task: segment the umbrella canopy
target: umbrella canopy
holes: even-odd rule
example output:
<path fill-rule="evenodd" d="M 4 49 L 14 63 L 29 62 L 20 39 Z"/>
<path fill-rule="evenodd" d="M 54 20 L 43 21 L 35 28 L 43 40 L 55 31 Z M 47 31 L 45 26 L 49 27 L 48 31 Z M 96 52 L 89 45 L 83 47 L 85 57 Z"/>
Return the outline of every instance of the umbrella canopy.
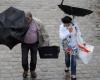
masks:
<path fill-rule="evenodd" d="M 27 25 L 28 25 L 26 20 L 24 11 L 19 10 L 13 7 L 9 7 L 9 8 L 1 13 L 0 14 L 0 44 L 3 44 L 7 46 L 11 49 L 17 44 L 21 42 L 23 42 L 25 33 L 26 33 L 28 29 Z"/>
<path fill-rule="evenodd" d="M 93 11 L 86 9 L 75 7 L 74 7 L 67 5 L 63 5 L 63 1 L 65 0 L 62 0 L 61 4 L 57 6 L 62 10 L 62 11 L 69 15 L 78 16 L 84 16 L 92 13 Z"/>

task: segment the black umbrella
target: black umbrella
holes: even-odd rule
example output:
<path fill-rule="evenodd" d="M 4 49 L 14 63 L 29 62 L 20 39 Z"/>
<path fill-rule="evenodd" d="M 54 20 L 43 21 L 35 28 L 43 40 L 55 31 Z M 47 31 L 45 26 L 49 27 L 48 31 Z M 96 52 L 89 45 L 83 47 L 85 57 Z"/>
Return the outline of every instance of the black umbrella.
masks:
<path fill-rule="evenodd" d="M 62 0 L 61 4 L 59 5 L 58 5 L 60 9 L 66 13 L 67 14 L 75 16 L 84 16 L 92 13 L 93 11 L 86 9 L 75 7 L 70 6 L 66 5 L 63 5 L 63 1 L 65 0 Z"/>
<path fill-rule="evenodd" d="M 26 33 L 28 29 L 27 25 L 27 21 L 26 20 L 24 11 L 19 10 L 13 7 L 11 7 L 1 13 L 0 14 L 0 44 L 3 44 L 7 46 L 11 49 L 17 44 L 21 42 L 23 42 L 25 33 Z"/>

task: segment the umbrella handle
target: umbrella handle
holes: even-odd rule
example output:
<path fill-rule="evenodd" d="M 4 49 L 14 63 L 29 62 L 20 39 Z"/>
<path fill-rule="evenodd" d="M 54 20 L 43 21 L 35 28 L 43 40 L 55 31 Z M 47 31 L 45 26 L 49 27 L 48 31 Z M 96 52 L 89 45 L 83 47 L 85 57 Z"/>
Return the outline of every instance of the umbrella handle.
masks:
<path fill-rule="evenodd" d="M 63 4 L 64 0 L 62 0 L 61 2 L 61 6 Z"/>
<path fill-rule="evenodd" d="M 72 16 L 73 20 L 75 17 L 73 14 Z"/>

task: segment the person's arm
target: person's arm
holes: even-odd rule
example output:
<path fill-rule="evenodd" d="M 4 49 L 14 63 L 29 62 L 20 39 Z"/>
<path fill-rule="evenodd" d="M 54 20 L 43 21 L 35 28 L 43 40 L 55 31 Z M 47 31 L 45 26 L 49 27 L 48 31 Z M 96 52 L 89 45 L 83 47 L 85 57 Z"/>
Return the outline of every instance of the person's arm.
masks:
<path fill-rule="evenodd" d="M 34 19 L 38 25 L 39 27 L 38 26 L 39 30 L 39 33 L 38 33 L 40 37 L 39 38 L 41 37 L 41 39 L 38 39 L 42 41 L 40 44 L 42 45 L 40 46 L 49 46 L 50 44 L 48 43 L 50 43 L 49 39 L 50 41 L 49 36 L 46 30 L 45 31 L 45 27 L 43 23 L 44 22 L 40 22 L 42 21 L 36 18 L 34 18 Z"/>
<path fill-rule="evenodd" d="M 41 27 L 41 33 L 43 37 L 44 41 L 43 46 L 49 46 L 50 45 L 49 42 L 50 44 L 49 40 L 49 36 L 46 30 L 45 31 L 45 27 L 43 23 L 41 22 L 39 23 Z"/>
<path fill-rule="evenodd" d="M 72 23 L 75 27 L 76 31 L 77 31 L 78 35 L 81 35 L 81 32 L 76 20 L 76 16 L 73 16 Z"/>
<path fill-rule="evenodd" d="M 76 20 L 76 16 L 73 16 L 73 18 L 72 22 L 74 25 L 77 32 L 77 36 L 81 36 L 82 38 L 82 35 L 79 27 Z M 84 40 L 83 39 L 82 41 L 85 46 L 86 44 Z"/>
<path fill-rule="evenodd" d="M 66 53 L 70 53 L 71 49 L 71 47 L 70 49 L 68 44 L 69 44 L 67 37 L 68 39 L 68 33 L 65 27 L 63 27 L 63 23 L 61 26 L 60 24 L 59 31 L 59 37 L 61 41 L 61 46 L 62 44 L 63 49 Z"/>
<path fill-rule="evenodd" d="M 62 23 L 59 27 L 59 38 L 62 40 L 66 38 L 67 37 L 67 33 L 68 33 Z"/>
<path fill-rule="evenodd" d="M 49 42 L 50 44 L 49 40 L 49 36 L 46 30 L 45 31 L 45 27 L 43 23 L 40 23 L 41 28 L 41 32 L 44 40 L 43 46 L 49 46 L 50 45 Z"/>
<path fill-rule="evenodd" d="M 50 45 L 49 42 L 49 36 L 46 30 L 45 29 L 43 23 L 42 26 L 42 33 L 43 37 L 45 40 L 44 42 L 44 46 L 49 46 Z"/>

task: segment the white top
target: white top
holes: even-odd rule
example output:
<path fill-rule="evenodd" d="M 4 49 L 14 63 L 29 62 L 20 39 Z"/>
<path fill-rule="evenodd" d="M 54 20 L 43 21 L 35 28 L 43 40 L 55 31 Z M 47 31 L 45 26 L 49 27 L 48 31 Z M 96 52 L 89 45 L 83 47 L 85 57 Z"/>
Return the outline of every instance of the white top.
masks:
<path fill-rule="evenodd" d="M 74 31 L 70 32 L 69 31 L 66 26 L 65 28 L 63 23 L 62 23 L 59 28 L 59 37 L 61 40 L 62 41 L 65 39 L 67 39 L 68 43 L 67 43 L 69 47 L 73 47 L 71 48 L 77 47 L 77 33 L 81 35 L 80 29 L 79 28 L 74 19 L 73 18 L 72 26 L 73 30 Z"/>

